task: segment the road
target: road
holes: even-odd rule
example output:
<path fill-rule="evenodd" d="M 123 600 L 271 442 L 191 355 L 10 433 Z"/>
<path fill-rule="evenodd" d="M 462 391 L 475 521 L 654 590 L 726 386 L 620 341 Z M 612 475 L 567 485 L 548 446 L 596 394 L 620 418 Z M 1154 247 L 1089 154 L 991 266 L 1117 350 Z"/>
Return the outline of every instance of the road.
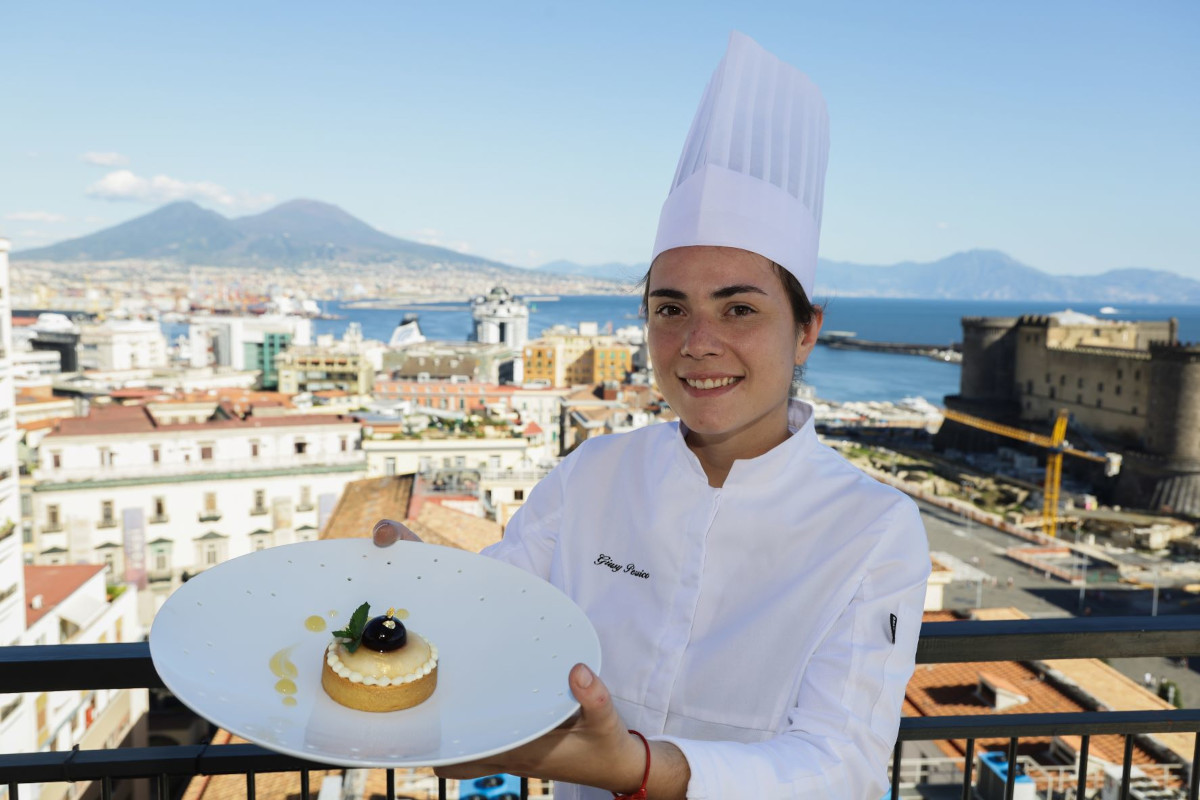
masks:
<path fill-rule="evenodd" d="M 1003 553 L 1009 547 L 1029 544 L 1023 540 L 989 527 L 973 523 L 937 507 L 919 502 L 931 551 L 948 554 L 957 578 L 945 588 L 944 607 L 948 609 L 973 609 L 977 607 L 1015 607 L 1032 617 L 1064 617 L 1082 614 L 1093 616 L 1150 615 L 1153 603 L 1153 591 L 1132 589 L 1122 584 L 1105 584 L 1103 588 L 1088 586 L 1081 605 L 1079 589 L 1009 559 Z M 1175 682 L 1187 707 L 1200 706 L 1200 673 L 1186 665 L 1160 658 L 1110 659 L 1111 666 L 1141 683 L 1148 672 L 1156 679 L 1164 678 Z M 1159 614 L 1200 614 L 1200 604 L 1190 605 L 1193 597 L 1167 591 L 1159 593 L 1157 608 Z M 1191 658 L 1192 667 L 1200 667 L 1200 658 Z M 1010 576 L 1014 582 L 1012 587 L 1007 586 Z"/>

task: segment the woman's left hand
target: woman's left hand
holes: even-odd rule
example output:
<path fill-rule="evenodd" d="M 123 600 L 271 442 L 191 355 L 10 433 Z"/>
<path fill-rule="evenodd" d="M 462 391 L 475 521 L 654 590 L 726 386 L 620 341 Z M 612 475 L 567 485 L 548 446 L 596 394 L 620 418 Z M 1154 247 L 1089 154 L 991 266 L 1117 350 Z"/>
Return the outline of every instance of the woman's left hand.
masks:
<path fill-rule="evenodd" d="M 646 765 L 646 752 L 640 740 L 628 732 L 613 706 L 610 694 L 601 680 L 584 664 L 575 664 L 569 675 L 569 685 L 581 707 L 579 712 L 561 726 L 537 739 L 513 750 L 478 761 L 436 768 L 437 775 L 444 778 L 465 779 L 500 773 L 577 783 L 619 792 L 633 792 L 640 786 Z"/>

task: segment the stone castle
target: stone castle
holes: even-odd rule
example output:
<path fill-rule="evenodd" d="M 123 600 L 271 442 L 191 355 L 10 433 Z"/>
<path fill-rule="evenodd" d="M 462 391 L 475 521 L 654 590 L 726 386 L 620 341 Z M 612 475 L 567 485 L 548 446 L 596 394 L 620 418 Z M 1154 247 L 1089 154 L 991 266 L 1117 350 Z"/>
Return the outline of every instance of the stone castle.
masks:
<path fill-rule="evenodd" d="M 960 394 L 945 397 L 946 407 L 1030 429 L 1045 429 L 1062 408 L 1072 413 L 1068 439 L 1085 449 L 1119 450 L 1124 456 L 1122 471 L 1107 489 L 1113 503 L 1200 516 L 1200 346 L 1179 343 L 1177 320 L 1125 321 L 1103 319 L 1070 311 L 1041 316 L 963 318 L 963 355 Z M 973 433 L 954 424 L 941 439 L 946 444 L 969 445 Z"/>

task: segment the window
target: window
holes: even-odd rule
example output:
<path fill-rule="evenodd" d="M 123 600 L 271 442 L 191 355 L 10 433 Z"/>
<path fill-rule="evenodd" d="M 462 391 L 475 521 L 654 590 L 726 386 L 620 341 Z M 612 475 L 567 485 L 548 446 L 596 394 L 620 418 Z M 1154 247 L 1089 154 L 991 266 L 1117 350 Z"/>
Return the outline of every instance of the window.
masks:
<path fill-rule="evenodd" d="M 1131 409 L 1131 414 L 1136 415 L 1138 414 L 1138 407 L 1134 405 Z"/>
<path fill-rule="evenodd" d="M 1098 409 L 1102 408 L 1102 400 L 1098 398 L 1096 401 L 1096 408 Z"/>
<path fill-rule="evenodd" d="M 455 466 L 461 468 L 466 466 L 466 461 L 465 456 L 455 456 Z"/>
<path fill-rule="evenodd" d="M 297 440 L 294 444 L 294 450 L 295 454 L 300 455 L 304 455 L 307 451 L 307 442 L 303 440 Z"/>
<path fill-rule="evenodd" d="M 385 475 L 392 476 L 396 474 L 396 458 L 392 457 L 385 458 Z"/>
<path fill-rule="evenodd" d="M 1082 394 L 1077 394 L 1076 403 L 1078 404 L 1082 404 Z"/>
<path fill-rule="evenodd" d="M 1122 388 L 1120 384 L 1119 384 L 1114 387 L 1114 393 L 1116 396 L 1120 396 L 1122 392 Z"/>
<path fill-rule="evenodd" d="M 348 447 L 348 436 L 341 436 L 339 438 L 340 452 L 347 452 L 349 448 Z"/>
<path fill-rule="evenodd" d="M 46 510 L 47 514 L 47 529 L 53 531 L 59 530 L 61 526 L 60 523 L 60 509 L 58 505 L 48 505 Z"/>
<path fill-rule="evenodd" d="M 161 462 L 161 450 L 159 446 L 152 446 L 151 449 L 152 463 L 156 464 Z"/>
<path fill-rule="evenodd" d="M 61 452 L 52 452 L 51 455 L 51 460 L 52 468 L 57 469 L 61 468 L 62 464 Z"/>
<path fill-rule="evenodd" d="M 165 518 L 166 514 L 165 507 L 165 497 L 154 497 L 154 517 L 157 519 Z"/>
<path fill-rule="evenodd" d="M 1077 379 L 1077 388 L 1082 388 L 1083 384 L 1083 378 L 1081 377 Z"/>
<path fill-rule="evenodd" d="M 115 461 L 113 452 L 108 448 L 101 448 L 99 452 L 100 454 L 100 462 L 101 466 L 113 466 Z"/>
<path fill-rule="evenodd" d="M 202 444 L 200 447 L 200 457 L 202 461 L 209 461 L 213 460 L 213 444 Z"/>
<path fill-rule="evenodd" d="M 299 507 L 302 509 L 311 509 L 312 507 L 311 486 L 302 486 L 300 492 L 300 498 Z"/>
<path fill-rule="evenodd" d="M 1123 370 L 1119 368 L 1118 367 L 1116 374 L 1117 379 L 1120 380 L 1123 378 Z"/>
<path fill-rule="evenodd" d="M 166 571 L 169 567 L 167 553 L 163 550 L 157 550 L 154 555 L 154 569 L 159 572 Z"/>
<path fill-rule="evenodd" d="M 257 489 L 254 492 L 254 512 L 265 512 L 265 490 Z"/>
<path fill-rule="evenodd" d="M 514 500 L 520 501 L 524 500 L 524 489 L 515 489 L 514 492 Z"/>
<path fill-rule="evenodd" d="M 1056 393 L 1055 387 L 1051 386 L 1049 390 L 1049 399 L 1055 399 Z M 552 439 L 557 436 L 557 431 L 552 430 Z"/>
<path fill-rule="evenodd" d="M 1104 388 L 1104 386 L 1103 382 L 1098 382 L 1097 387 L 1097 391 L 1099 392 L 1103 392 Z"/>
<path fill-rule="evenodd" d="M 250 454 L 251 458 L 258 458 L 260 454 L 260 443 L 256 440 L 252 440 L 250 443 Z"/>
<path fill-rule="evenodd" d="M 218 560 L 217 544 L 210 543 L 205 545 L 204 550 L 204 564 L 207 566 L 211 566 L 217 564 Z"/>
<path fill-rule="evenodd" d="M 1140 370 L 1135 370 L 1134 373 L 1133 377 L 1135 381 L 1140 379 Z"/>
<path fill-rule="evenodd" d="M 107 500 L 102 502 L 101 517 L 101 524 L 105 526 L 110 526 L 115 524 L 115 521 L 113 517 L 114 509 L 113 501 Z"/>

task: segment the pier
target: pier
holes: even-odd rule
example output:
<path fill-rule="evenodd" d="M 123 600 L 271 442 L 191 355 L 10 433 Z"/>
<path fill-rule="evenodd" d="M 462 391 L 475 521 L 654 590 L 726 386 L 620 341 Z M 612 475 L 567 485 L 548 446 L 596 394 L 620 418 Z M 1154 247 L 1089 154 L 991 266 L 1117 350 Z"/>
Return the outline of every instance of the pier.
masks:
<path fill-rule="evenodd" d="M 820 335 L 817 343 L 835 349 L 868 351 L 902 355 L 912 355 L 930 357 L 936 360 L 954 363 L 962 363 L 961 345 L 957 344 L 946 346 L 893 342 L 883 342 L 857 338 L 853 331 L 830 331 Z"/>

